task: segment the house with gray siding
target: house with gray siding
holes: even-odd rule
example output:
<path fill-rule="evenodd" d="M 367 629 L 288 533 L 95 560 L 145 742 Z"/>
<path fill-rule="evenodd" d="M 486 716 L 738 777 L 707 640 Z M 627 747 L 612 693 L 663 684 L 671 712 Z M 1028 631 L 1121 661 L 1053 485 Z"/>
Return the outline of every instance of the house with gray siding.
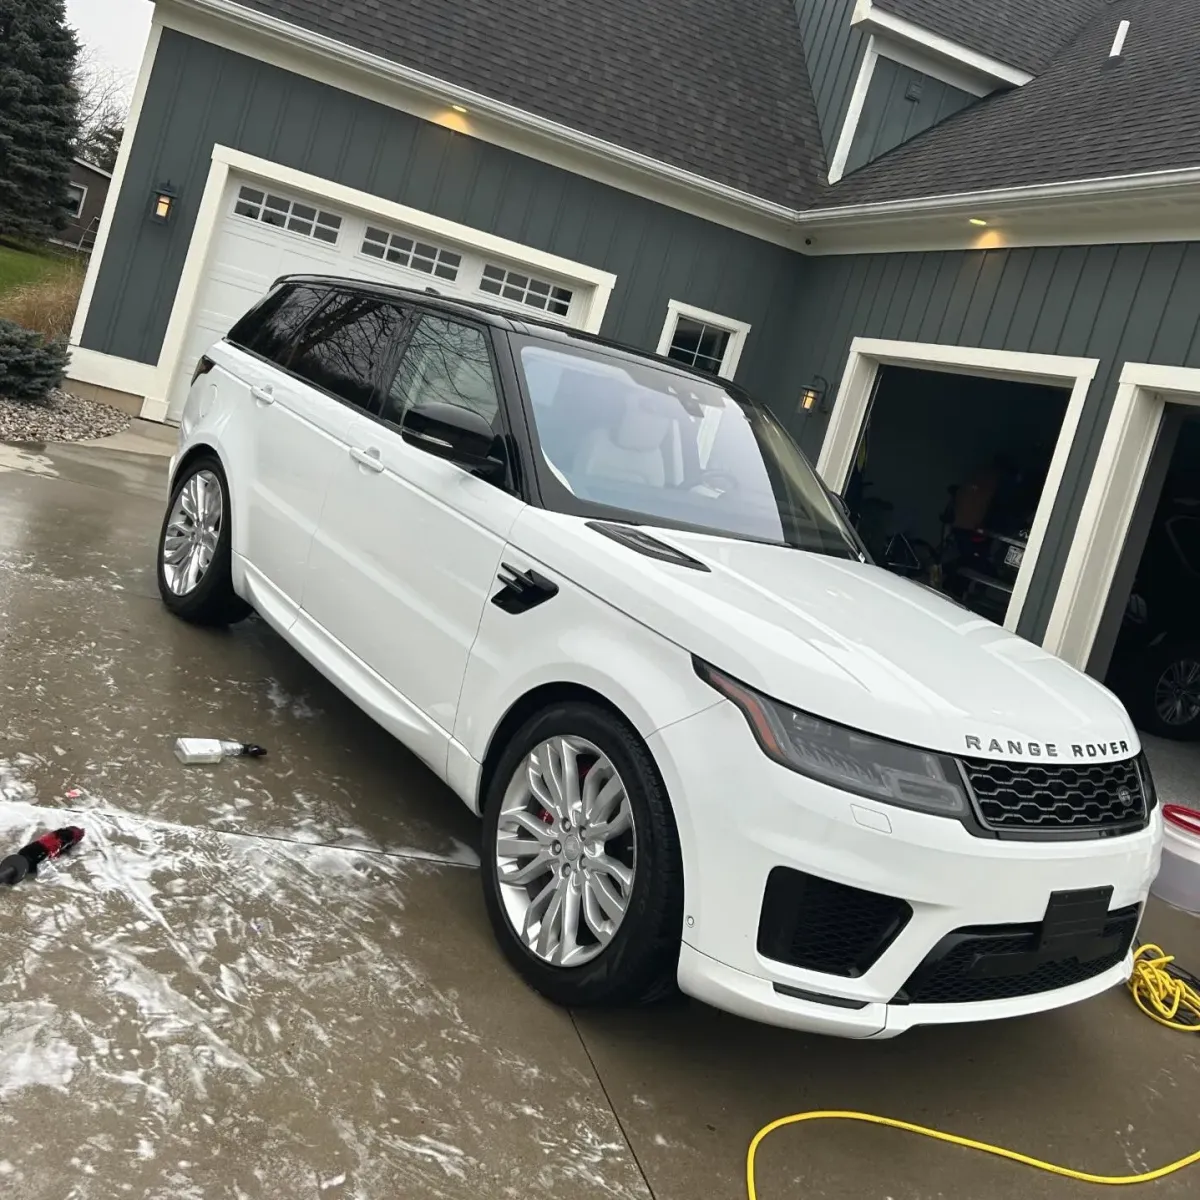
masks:
<path fill-rule="evenodd" d="M 664 0 L 434 4 L 431 0 L 156 0 L 156 15 L 72 335 L 74 384 L 160 421 L 178 418 L 198 357 L 284 273 L 333 272 L 478 298 L 665 354 L 734 381 L 769 402 L 858 518 L 873 504 L 888 546 L 943 547 L 966 530 L 959 508 L 989 469 L 1019 476 L 1026 507 L 1006 533 L 1008 573 L 988 615 L 1103 677 L 1137 565 L 1129 533 L 1146 525 L 1180 417 L 1200 398 L 1200 93 L 1193 86 L 1200 43 L 1200 0 Z"/>

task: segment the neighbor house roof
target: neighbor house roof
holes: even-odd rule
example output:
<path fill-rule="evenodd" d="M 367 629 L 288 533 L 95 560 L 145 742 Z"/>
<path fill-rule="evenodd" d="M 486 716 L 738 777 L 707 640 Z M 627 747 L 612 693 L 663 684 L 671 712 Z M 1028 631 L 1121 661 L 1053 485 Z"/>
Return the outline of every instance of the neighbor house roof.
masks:
<path fill-rule="evenodd" d="M 966 48 L 1035 74 L 1047 65 L 1059 49 L 1095 14 L 1111 4 L 1111 0 L 872 0 L 873 7 L 910 21 L 928 31 L 942 36 Z"/>
<path fill-rule="evenodd" d="M 236 0 L 240 5 L 323 35 L 747 193 L 796 208 L 809 206 L 820 188 L 824 153 L 792 0 L 599 0 L 593 3 L 564 3 L 557 0 L 284 0 Z"/>
<path fill-rule="evenodd" d="M 1126 175 L 1200 165 L 1200 95 L 1195 81 L 1200 58 L 1200 0 L 1128 0 L 1106 5 L 1044 71 L 1025 86 L 988 97 L 849 175 L 824 194 L 820 208 Z M 1108 57 L 1121 19 L 1132 21 L 1121 57 Z"/>
<path fill-rule="evenodd" d="M 112 173 L 81 157 L 75 156 L 74 161 L 77 165 L 102 176 L 108 179 L 112 179 Z"/>

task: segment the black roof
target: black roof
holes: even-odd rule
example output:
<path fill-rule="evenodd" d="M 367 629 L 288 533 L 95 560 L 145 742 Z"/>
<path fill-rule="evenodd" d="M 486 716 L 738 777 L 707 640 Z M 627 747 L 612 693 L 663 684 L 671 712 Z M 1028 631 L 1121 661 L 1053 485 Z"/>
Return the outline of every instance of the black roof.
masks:
<path fill-rule="evenodd" d="M 1111 4 L 1111 0 L 872 0 L 873 7 L 910 21 L 924 29 L 1011 66 L 1033 73 L 1040 71 L 1063 45 L 1096 13 Z"/>
<path fill-rule="evenodd" d="M 440 311 L 463 315 L 507 331 L 533 337 L 564 342 L 578 342 L 660 365 L 680 374 L 694 376 L 741 395 L 744 391 L 731 380 L 720 379 L 677 360 L 613 339 L 564 325 L 532 313 L 528 315 L 468 298 L 444 294 L 430 288 L 412 288 L 350 276 L 303 273 L 282 275 L 273 282 L 271 292 L 284 283 L 320 285 L 376 295 L 389 299 L 399 299 Z"/>
<path fill-rule="evenodd" d="M 566 0 L 260 0 L 236 0 L 242 5 L 469 89 L 601 139 L 765 199 L 798 208 L 809 206 L 817 194 L 825 165 L 824 151 L 792 0 L 595 0 L 571 3 Z"/>
<path fill-rule="evenodd" d="M 1200 61 L 1200 0 L 1128 0 L 1106 5 L 1038 77 L 1022 87 L 989 96 L 846 177 L 824 194 L 820 208 L 1131 174 L 1200 165 L 1200 93 L 1197 89 L 1197 65 Z M 1132 21 L 1120 59 L 1108 58 L 1121 19 Z"/>

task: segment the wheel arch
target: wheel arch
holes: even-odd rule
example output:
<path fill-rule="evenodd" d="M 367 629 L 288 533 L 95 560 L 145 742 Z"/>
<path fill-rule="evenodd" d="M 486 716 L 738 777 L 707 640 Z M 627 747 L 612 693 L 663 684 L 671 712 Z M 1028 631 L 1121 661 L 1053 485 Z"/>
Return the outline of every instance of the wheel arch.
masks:
<path fill-rule="evenodd" d="M 607 712 L 620 721 L 646 745 L 646 739 L 639 731 L 635 722 L 610 698 L 594 688 L 580 683 L 562 680 L 543 683 L 528 689 L 511 704 L 492 731 L 482 763 L 476 787 L 473 806 L 476 813 L 482 813 L 485 799 L 504 749 L 521 726 L 537 713 L 554 704 L 574 701 L 591 704 Z M 647 744 L 647 750 L 661 778 L 661 773 L 653 752 Z"/>

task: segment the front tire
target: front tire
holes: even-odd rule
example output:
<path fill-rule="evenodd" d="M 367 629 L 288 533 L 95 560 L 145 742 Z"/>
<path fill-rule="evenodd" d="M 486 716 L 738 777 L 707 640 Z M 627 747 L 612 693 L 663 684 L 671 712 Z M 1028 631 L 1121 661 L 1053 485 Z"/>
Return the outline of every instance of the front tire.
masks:
<path fill-rule="evenodd" d="M 1165 642 L 1142 652 L 1129 668 L 1125 698 L 1130 714 L 1139 730 L 1157 737 L 1182 741 L 1200 739 L 1200 643 Z"/>
<path fill-rule="evenodd" d="M 552 1001 L 568 1007 L 613 1007 L 651 1003 L 674 992 L 682 929 L 683 881 L 677 829 L 664 786 L 645 743 L 621 719 L 600 707 L 579 701 L 554 705 L 526 722 L 504 751 L 493 774 L 484 806 L 482 879 L 488 915 L 506 957 L 530 986 Z"/>
<path fill-rule="evenodd" d="M 217 456 L 207 454 L 195 459 L 177 476 L 160 534 L 157 558 L 157 576 L 160 593 L 167 608 L 182 619 L 198 625 L 224 626 L 242 619 L 252 610 L 234 591 L 231 577 L 232 557 L 229 489 L 225 475 Z"/>

